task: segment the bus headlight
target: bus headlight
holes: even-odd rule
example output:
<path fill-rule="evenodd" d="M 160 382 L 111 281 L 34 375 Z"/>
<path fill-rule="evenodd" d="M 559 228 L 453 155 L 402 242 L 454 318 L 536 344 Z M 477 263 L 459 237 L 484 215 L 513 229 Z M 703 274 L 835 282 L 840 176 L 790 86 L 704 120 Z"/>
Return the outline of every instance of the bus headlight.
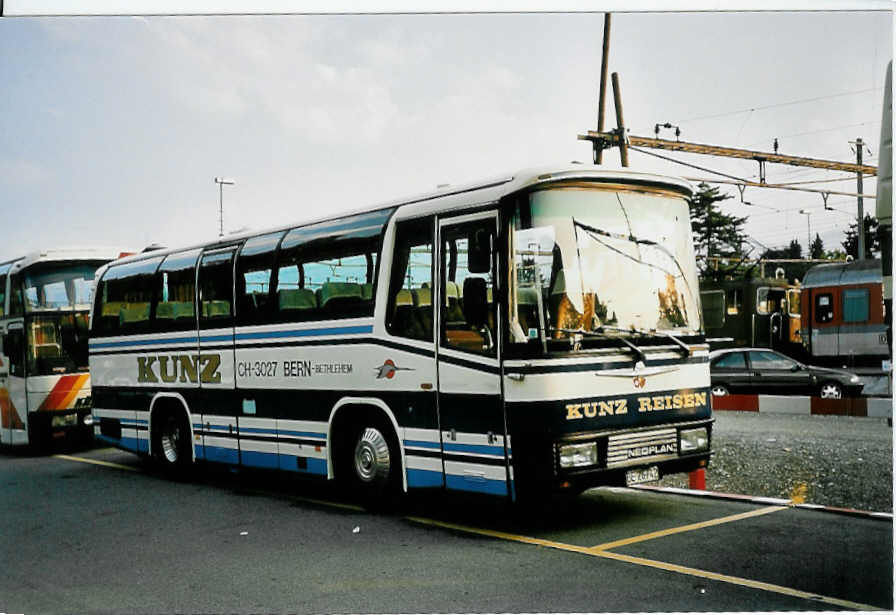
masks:
<path fill-rule="evenodd" d="M 94 421 L 93 415 L 89 414 L 83 417 L 83 425 L 88 426 L 89 426 L 93 425 Z"/>
<path fill-rule="evenodd" d="M 709 444 L 709 440 L 707 430 L 705 427 L 695 429 L 683 430 L 680 431 L 680 444 L 679 451 L 682 453 L 695 452 L 704 450 L 708 450 Z"/>
<path fill-rule="evenodd" d="M 575 444 L 561 445 L 559 449 L 560 468 L 567 468 L 594 465 L 598 463 L 597 444 L 592 442 L 584 444 Z"/>

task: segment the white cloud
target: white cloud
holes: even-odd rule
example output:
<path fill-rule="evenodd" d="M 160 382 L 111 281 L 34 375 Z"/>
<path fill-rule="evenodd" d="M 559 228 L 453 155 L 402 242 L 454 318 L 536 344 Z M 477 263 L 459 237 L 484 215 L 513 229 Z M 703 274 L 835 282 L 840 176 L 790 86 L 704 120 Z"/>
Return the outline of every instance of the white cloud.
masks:
<path fill-rule="evenodd" d="M 46 181 L 51 177 L 51 173 L 42 165 L 33 161 L 23 160 L 0 160 L 0 184 L 19 185 L 19 186 L 39 184 Z"/>

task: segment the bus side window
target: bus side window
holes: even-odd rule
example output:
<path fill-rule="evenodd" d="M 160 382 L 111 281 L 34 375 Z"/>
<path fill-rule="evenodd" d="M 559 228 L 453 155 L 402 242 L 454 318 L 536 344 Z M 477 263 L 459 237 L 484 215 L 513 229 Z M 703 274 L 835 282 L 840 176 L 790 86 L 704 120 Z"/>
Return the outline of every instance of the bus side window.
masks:
<path fill-rule="evenodd" d="M 155 331 L 161 332 L 190 330 L 196 328 L 195 291 L 195 268 L 200 250 L 194 250 L 187 252 L 168 255 L 160 266 L 156 277 L 159 288 L 155 298 L 156 302 L 154 309 L 155 317 Z"/>
<path fill-rule="evenodd" d="M 0 275 L 0 318 L 4 317 L 5 313 L 5 307 L 6 287 L 7 275 Z"/>
<path fill-rule="evenodd" d="M 277 256 L 276 288 L 270 299 L 275 306 L 273 319 L 277 322 L 330 320 L 373 316 L 377 266 L 384 228 L 393 210 L 385 209 L 327 222 L 291 229 L 282 239 Z"/>
<path fill-rule="evenodd" d="M 267 235 L 251 238 L 243 245 L 238 256 L 235 282 L 236 286 L 236 316 L 238 325 L 256 325 L 271 322 L 276 296 L 273 291 L 275 259 L 277 248 L 285 232 L 279 231 Z"/>
<path fill-rule="evenodd" d="M 392 335 L 428 341 L 432 341 L 433 308 L 431 291 L 433 276 L 432 265 L 433 235 L 433 221 L 429 218 L 396 223 L 395 243 L 389 289 L 389 301 L 386 312 L 386 329 Z"/>
<path fill-rule="evenodd" d="M 222 252 L 204 254 L 201 259 L 199 271 L 199 296 L 200 304 L 199 325 L 201 329 L 222 328 L 232 326 L 233 309 L 232 305 L 233 293 L 233 264 L 234 250 L 229 250 Z"/>
<path fill-rule="evenodd" d="M 94 317 L 94 325 L 95 333 L 108 336 L 143 333 L 150 330 L 152 310 L 151 310 L 155 287 L 155 272 L 163 258 L 159 257 L 115 266 L 109 268 L 103 276 L 97 290 L 99 296 Z"/>
<path fill-rule="evenodd" d="M 834 318 L 833 298 L 831 293 L 820 294 L 815 296 L 815 319 L 817 323 L 826 323 L 831 322 Z"/>

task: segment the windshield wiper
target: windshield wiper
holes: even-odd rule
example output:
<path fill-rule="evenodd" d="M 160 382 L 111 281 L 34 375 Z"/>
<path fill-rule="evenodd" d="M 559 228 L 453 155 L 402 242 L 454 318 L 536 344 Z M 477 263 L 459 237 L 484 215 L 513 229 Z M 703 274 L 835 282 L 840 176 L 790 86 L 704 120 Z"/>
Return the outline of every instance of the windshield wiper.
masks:
<path fill-rule="evenodd" d="M 646 356 L 643 350 L 628 340 L 622 337 L 605 333 L 599 329 L 595 331 L 586 331 L 582 329 L 568 329 L 551 327 L 551 331 L 557 331 L 569 334 L 576 334 L 584 336 L 593 337 L 618 341 L 633 351 L 636 356 L 635 366 L 639 362 L 646 364 Z"/>
<path fill-rule="evenodd" d="M 697 299 L 690 286 L 687 276 L 678 260 L 672 252 L 661 244 L 653 240 L 640 238 L 632 234 L 626 235 L 602 230 L 572 218 L 573 225 L 582 229 L 596 241 L 607 248 L 629 259 L 649 267 L 657 269 L 675 277 L 681 277 L 692 299 Z M 676 276 L 671 272 L 655 264 L 647 262 L 640 257 L 636 258 L 617 249 L 600 240 L 597 236 L 601 236 L 633 243 L 637 245 L 646 245 L 656 248 L 668 256 L 678 269 L 680 276 Z"/>
<path fill-rule="evenodd" d="M 682 349 L 684 350 L 686 358 L 692 355 L 690 347 L 680 339 L 667 332 L 656 330 L 641 329 L 633 327 L 628 328 L 618 327 L 610 325 L 601 325 L 598 329 L 598 331 L 605 329 L 622 332 L 631 332 L 649 336 L 652 335 L 663 337 L 671 340 Z"/>

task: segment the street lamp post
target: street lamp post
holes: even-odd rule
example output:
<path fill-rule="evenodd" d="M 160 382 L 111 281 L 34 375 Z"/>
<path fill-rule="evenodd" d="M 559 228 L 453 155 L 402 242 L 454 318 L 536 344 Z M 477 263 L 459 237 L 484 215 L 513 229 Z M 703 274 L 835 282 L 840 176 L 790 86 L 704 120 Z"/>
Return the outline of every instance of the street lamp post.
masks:
<path fill-rule="evenodd" d="M 809 259 L 811 258 L 811 227 L 810 225 L 811 211 L 806 209 L 802 209 L 798 212 L 801 214 L 806 215 L 807 221 L 807 235 L 806 258 Z"/>
<path fill-rule="evenodd" d="M 219 237 L 223 237 L 223 185 L 233 185 L 235 184 L 234 180 L 221 177 L 215 177 L 214 182 L 219 185 Z"/>

